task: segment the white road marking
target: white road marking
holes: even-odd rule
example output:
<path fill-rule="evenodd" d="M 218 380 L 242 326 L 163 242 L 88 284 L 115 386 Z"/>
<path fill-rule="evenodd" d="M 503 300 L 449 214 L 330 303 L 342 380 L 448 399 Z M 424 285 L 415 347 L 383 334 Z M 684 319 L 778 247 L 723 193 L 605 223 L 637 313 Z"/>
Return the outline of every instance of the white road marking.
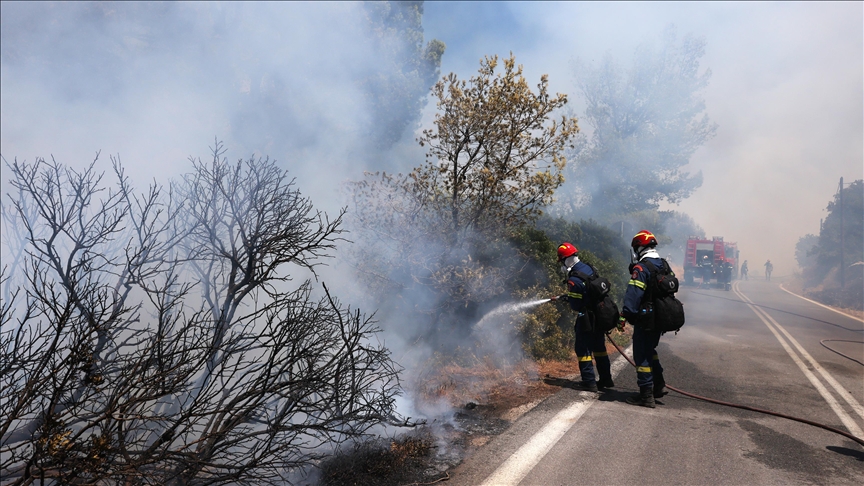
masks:
<path fill-rule="evenodd" d="M 803 373 L 823 397 L 841 421 L 852 434 L 864 439 L 864 433 L 854 420 L 846 413 L 836 399 L 807 367 L 783 336 L 784 334 L 820 374 L 827 380 L 857 413 L 862 413 L 860 404 L 852 398 L 851 394 L 840 386 L 803 348 L 781 325 L 763 310 L 758 307 L 740 291 L 736 282 L 732 288 L 735 292 L 754 312 L 770 330 Z"/>
<path fill-rule="evenodd" d="M 852 396 L 851 392 L 847 390 L 828 373 L 800 344 L 790 333 L 765 311 L 760 309 L 764 314 L 788 339 L 805 359 L 811 364 L 812 368 L 819 372 L 820 374 L 850 406 L 864 420 L 864 407 Z M 749 299 L 745 295 L 745 299 L 752 303 Z M 740 294 L 740 289 L 737 290 Z"/>
<path fill-rule="evenodd" d="M 556 415 L 521 447 L 515 452 L 483 482 L 481 486 L 495 486 L 516 485 L 529 473 L 563 436 L 596 401 L 596 394 L 591 393 L 592 399 L 576 402 L 563 409 Z M 629 364 L 623 356 L 619 356 L 612 365 L 612 375 L 616 377 L 622 368 Z M 632 345 L 625 350 L 626 355 L 632 356 Z"/>
<path fill-rule="evenodd" d="M 834 312 L 853 319 L 858 321 L 864 323 L 864 319 L 858 317 L 841 311 L 825 305 L 816 301 L 810 299 L 797 294 L 787 289 L 781 284 L 780 288 L 786 292 L 794 296 Z"/>

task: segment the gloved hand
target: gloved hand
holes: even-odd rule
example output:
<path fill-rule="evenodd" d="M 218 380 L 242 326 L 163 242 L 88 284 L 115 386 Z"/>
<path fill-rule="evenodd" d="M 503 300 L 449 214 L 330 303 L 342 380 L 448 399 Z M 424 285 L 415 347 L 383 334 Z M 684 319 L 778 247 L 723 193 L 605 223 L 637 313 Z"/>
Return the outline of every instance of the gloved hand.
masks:
<path fill-rule="evenodd" d="M 623 332 L 627 321 L 626 320 L 623 316 L 619 316 L 619 321 L 618 319 L 617 327 L 618 331 Z"/>
<path fill-rule="evenodd" d="M 552 301 L 556 301 L 558 300 L 566 302 L 567 300 L 567 296 L 565 295 L 562 295 L 558 296 L 554 296 L 549 299 Z"/>

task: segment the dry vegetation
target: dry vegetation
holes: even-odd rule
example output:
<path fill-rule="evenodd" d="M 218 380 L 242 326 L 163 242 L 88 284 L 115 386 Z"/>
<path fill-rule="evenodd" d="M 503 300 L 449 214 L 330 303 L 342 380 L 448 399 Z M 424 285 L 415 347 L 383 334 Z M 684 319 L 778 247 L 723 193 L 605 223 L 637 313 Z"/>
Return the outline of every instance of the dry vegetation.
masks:
<path fill-rule="evenodd" d="M 492 360 L 476 360 L 472 363 L 455 364 L 451 362 L 430 368 L 429 372 L 418 377 L 415 388 L 418 392 L 418 400 L 434 404 L 447 403 L 453 410 L 452 420 L 436 421 L 407 434 L 395 438 L 375 440 L 359 444 L 321 464 L 321 483 L 329 486 L 355 484 L 383 486 L 408 484 L 415 485 L 435 484 L 449 479 L 448 469 L 458 465 L 462 459 L 503 431 L 512 423 L 546 398 L 560 390 L 561 384 L 578 379 L 578 364 L 572 351 L 570 357 L 563 361 L 526 359 L 509 366 L 496 365 Z M 621 345 L 629 343 L 632 331 L 629 327 L 623 334 L 613 330 L 613 339 Z M 612 344 L 606 343 L 609 353 L 618 353 Z"/>
<path fill-rule="evenodd" d="M 796 294 L 818 302 L 845 313 L 859 318 L 864 320 L 864 310 L 846 305 L 837 305 L 838 301 L 838 294 L 840 294 L 840 289 L 836 288 L 826 288 L 823 284 L 813 288 L 805 288 L 804 278 L 800 274 L 796 274 L 783 283 L 784 288 Z M 855 295 L 844 300 L 843 304 L 846 304 L 855 300 Z M 860 277 L 858 280 L 858 291 L 860 294 L 861 289 Z M 862 306 L 861 298 L 859 297 L 858 307 Z M 846 292 L 853 294 L 854 290 Z M 851 290 L 854 284 L 849 286 Z"/>
<path fill-rule="evenodd" d="M 563 361 L 547 360 L 534 361 L 527 359 L 508 367 L 500 367 L 489 361 L 479 361 L 472 365 L 448 364 L 421 377 L 423 382 L 418 385 L 420 399 L 434 403 L 444 398 L 453 408 L 471 408 L 482 405 L 493 417 L 502 418 L 510 410 L 546 397 L 558 391 L 559 387 L 545 383 L 543 378 L 552 377 L 570 379 L 578 376 L 578 365 L 574 354 L 571 350 L 569 359 Z M 629 341 L 630 328 L 624 334 L 613 331 L 613 339 L 622 344 Z M 612 354 L 617 352 L 611 343 L 607 343 L 607 350 Z"/>

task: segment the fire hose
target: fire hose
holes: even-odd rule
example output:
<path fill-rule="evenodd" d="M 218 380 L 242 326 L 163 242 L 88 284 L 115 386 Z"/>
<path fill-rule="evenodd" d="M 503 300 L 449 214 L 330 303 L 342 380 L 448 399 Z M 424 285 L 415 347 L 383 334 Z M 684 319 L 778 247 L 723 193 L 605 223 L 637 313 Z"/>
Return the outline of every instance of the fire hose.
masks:
<path fill-rule="evenodd" d="M 820 344 L 827 349 L 841 356 L 850 360 L 854 361 L 859 364 L 864 365 L 862 361 L 849 356 L 836 350 L 825 344 L 827 342 L 844 342 L 853 343 L 864 344 L 864 342 L 860 341 L 845 340 L 829 339 L 820 340 Z"/>
<path fill-rule="evenodd" d="M 791 420 L 817 427 L 843 436 L 854 441 L 860 445 L 864 446 L 864 439 L 859 438 L 849 433 L 821 423 L 809 420 L 768 410 L 718 400 L 690 393 L 671 386 L 667 382 L 666 388 L 682 395 L 707 402 L 740 409 L 761 413 Z M 605 333 L 609 340 L 622 356 L 635 368 L 636 364 L 633 359 L 626 355 L 621 347 L 616 343 L 612 339 L 609 333 Z"/>

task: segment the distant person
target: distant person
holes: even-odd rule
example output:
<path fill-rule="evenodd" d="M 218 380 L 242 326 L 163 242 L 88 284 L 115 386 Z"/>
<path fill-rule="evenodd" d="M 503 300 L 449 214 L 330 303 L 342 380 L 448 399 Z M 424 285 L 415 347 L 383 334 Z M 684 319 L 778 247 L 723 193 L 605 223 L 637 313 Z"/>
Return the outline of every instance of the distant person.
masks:
<path fill-rule="evenodd" d="M 773 265 L 770 261 L 770 259 L 769 258 L 764 265 L 765 266 L 765 270 L 766 280 L 770 281 L 772 270 L 773 272 Z"/>
<path fill-rule="evenodd" d="M 748 280 L 748 264 L 746 260 L 742 263 L 741 270 L 741 276 L 746 280 Z"/>
<path fill-rule="evenodd" d="M 559 298 L 568 302 L 572 310 L 577 313 L 575 329 L 575 351 L 577 355 L 581 378 L 577 386 L 581 390 L 596 392 L 602 389 L 614 387 L 614 383 L 611 374 L 611 366 L 604 340 L 605 334 L 602 329 L 595 329 L 596 312 L 592 311 L 597 303 L 590 301 L 587 287 L 590 281 L 597 281 L 591 277 L 597 273 L 593 266 L 579 260 L 577 247 L 568 242 L 563 242 L 557 249 L 558 260 L 562 265 L 561 269 L 566 277 L 567 293 Z M 613 328 L 618 314 L 616 305 L 613 315 Z M 592 355 L 597 364 L 597 372 L 596 376 L 592 360 Z"/>
<path fill-rule="evenodd" d="M 724 290 L 731 290 L 731 286 L 734 267 L 733 263 L 729 260 L 726 260 L 723 265 L 723 276 Z"/>

